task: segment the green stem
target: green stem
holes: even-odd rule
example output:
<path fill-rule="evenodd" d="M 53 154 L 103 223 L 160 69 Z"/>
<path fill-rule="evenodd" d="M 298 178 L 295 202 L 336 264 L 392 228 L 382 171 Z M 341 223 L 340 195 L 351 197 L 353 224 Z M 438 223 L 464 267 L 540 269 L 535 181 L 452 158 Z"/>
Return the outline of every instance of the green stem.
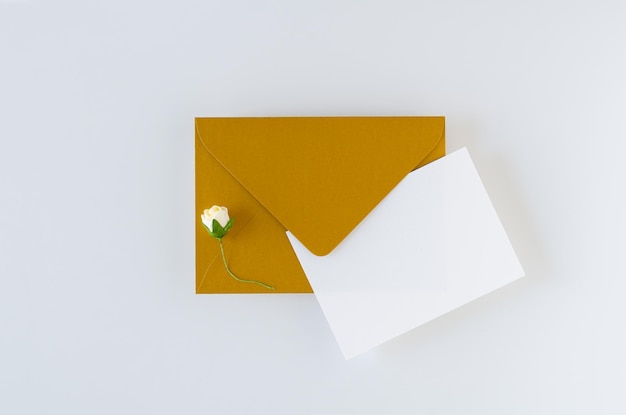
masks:
<path fill-rule="evenodd" d="M 248 280 L 237 277 L 230 269 L 228 265 L 226 260 L 222 242 L 222 240 L 220 237 L 219 241 L 222 257 L 225 267 L 227 271 L 230 275 L 232 277 L 239 282 L 250 283 L 256 284 L 268 289 L 273 290 L 275 291 L 275 287 L 266 284 L 258 281 L 252 280 Z"/>

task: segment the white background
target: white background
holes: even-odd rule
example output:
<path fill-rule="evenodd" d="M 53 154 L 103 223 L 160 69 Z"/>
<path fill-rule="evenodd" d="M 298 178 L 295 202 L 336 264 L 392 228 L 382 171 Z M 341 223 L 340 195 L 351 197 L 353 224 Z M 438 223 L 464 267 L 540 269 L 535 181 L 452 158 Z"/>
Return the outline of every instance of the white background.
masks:
<path fill-rule="evenodd" d="M 626 3 L 620 0 L 439 1 L 310 1 L 44 2 L 0 1 L 0 413 L 7 414 L 530 414 L 622 414 L 626 412 L 626 218 L 626 51 Z M 193 124 L 194 116 L 288 116 L 293 115 L 446 115 L 448 151 L 467 145 L 528 276 L 353 360 L 344 361 L 313 295 L 195 296 L 194 291 L 194 205 Z"/>

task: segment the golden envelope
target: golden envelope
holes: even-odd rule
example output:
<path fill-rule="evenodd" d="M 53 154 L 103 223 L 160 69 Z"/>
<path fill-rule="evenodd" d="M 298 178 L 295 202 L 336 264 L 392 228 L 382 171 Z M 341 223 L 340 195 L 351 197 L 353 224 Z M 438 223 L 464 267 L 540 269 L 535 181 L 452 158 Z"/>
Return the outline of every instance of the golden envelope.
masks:
<path fill-rule="evenodd" d="M 331 252 L 389 192 L 411 171 L 445 155 L 445 117 L 282 117 L 276 118 L 196 118 L 195 125 L 196 200 L 196 293 L 308 293 L 312 290 L 285 233 L 287 229 L 315 255 L 325 255 Z M 257 285 L 238 282 L 226 272 L 221 256 L 219 243 L 208 235 L 201 222 L 200 213 L 214 205 L 226 206 L 235 223 L 223 240 L 228 263 L 233 272 L 242 278 L 258 280 L 276 287 L 275 292 Z M 390 221 L 388 233 L 380 238 L 393 238 L 394 229 L 403 224 Z"/>

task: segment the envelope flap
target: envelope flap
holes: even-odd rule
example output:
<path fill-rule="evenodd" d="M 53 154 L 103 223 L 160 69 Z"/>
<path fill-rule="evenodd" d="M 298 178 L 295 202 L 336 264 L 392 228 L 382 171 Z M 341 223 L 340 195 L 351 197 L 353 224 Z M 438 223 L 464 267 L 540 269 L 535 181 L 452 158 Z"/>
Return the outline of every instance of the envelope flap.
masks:
<path fill-rule="evenodd" d="M 331 252 L 359 223 L 403 178 L 426 158 L 444 137 L 444 117 L 281 117 L 275 118 L 196 118 L 196 129 L 206 150 L 288 230 L 315 255 L 325 255 Z M 390 230 L 399 225 L 390 218 Z"/>

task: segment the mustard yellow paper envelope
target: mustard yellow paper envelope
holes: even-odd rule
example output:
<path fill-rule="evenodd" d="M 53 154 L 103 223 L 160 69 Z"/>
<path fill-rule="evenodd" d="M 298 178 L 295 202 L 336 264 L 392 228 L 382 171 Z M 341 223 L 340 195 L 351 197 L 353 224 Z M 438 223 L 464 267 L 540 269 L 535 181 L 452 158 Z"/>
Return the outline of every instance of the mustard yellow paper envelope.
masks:
<path fill-rule="evenodd" d="M 409 172 L 445 155 L 445 119 L 441 117 L 278 117 L 274 118 L 196 118 L 195 124 L 196 200 L 196 293 L 311 293 L 311 288 L 286 235 L 287 229 L 312 253 L 319 256 L 329 254 Z M 218 242 L 207 234 L 200 219 L 201 212 L 213 205 L 227 206 L 235 224 L 222 241 L 230 268 L 241 278 L 258 280 L 276 287 L 275 292 L 257 285 L 238 282 L 228 275 L 222 261 Z M 394 237 L 391 228 L 390 233 L 381 237 Z"/>

